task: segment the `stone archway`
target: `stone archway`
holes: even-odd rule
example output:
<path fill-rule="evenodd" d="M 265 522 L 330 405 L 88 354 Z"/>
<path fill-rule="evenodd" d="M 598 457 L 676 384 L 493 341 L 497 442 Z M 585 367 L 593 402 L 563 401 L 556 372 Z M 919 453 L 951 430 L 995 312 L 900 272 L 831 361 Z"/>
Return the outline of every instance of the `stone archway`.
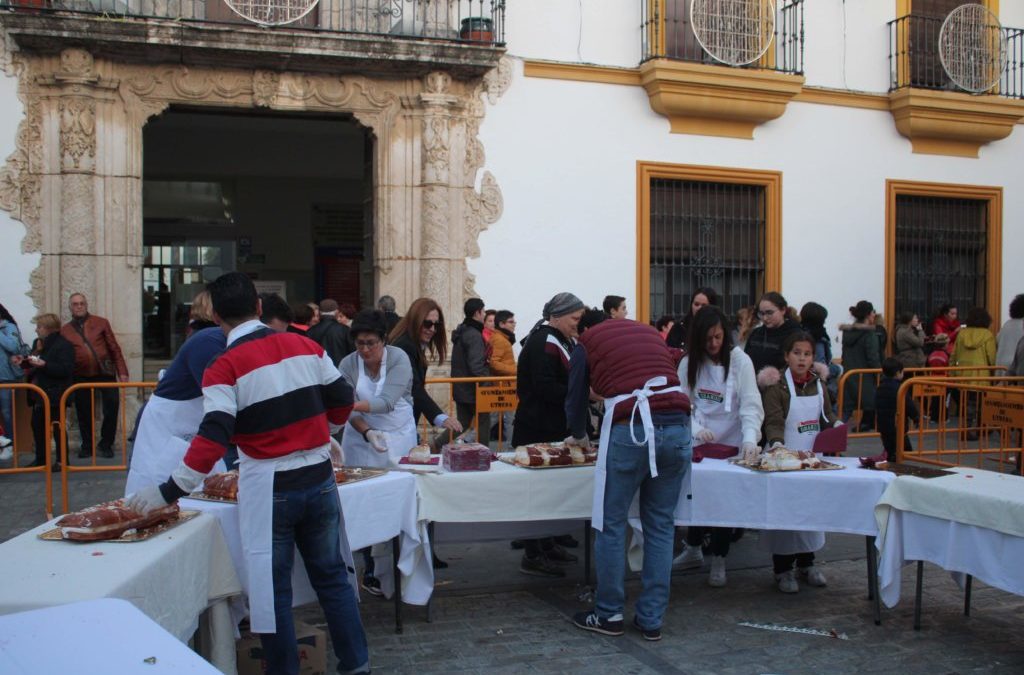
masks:
<path fill-rule="evenodd" d="M 142 130 L 148 119 L 174 105 L 351 114 L 375 136 L 374 282 L 379 292 L 394 295 L 401 308 L 422 294 L 436 298 L 453 317 L 458 315 L 464 298 L 473 294 L 474 279 L 465 266 L 466 258 L 478 256 L 477 235 L 502 214 L 502 197 L 495 178 L 485 171 L 479 192 L 474 186 L 485 157 L 477 134 L 485 111 L 484 96 L 494 103 L 511 82 L 511 65 L 506 59 L 480 79 L 462 82 L 441 71 L 420 78 L 390 79 L 350 75 L 191 67 L 161 64 L 128 64 L 94 58 L 88 51 L 71 47 L 56 55 L 15 54 L 4 70 L 19 77 L 19 96 L 25 108 L 14 152 L 0 172 L 0 206 L 27 226 L 22 251 L 42 253 L 41 263 L 32 275 L 30 296 L 39 310 L 57 311 L 71 292 L 80 291 L 90 297 L 92 310 L 112 320 L 134 374 L 141 373 L 141 304 L 132 290 L 141 288 L 142 238 Z"/>

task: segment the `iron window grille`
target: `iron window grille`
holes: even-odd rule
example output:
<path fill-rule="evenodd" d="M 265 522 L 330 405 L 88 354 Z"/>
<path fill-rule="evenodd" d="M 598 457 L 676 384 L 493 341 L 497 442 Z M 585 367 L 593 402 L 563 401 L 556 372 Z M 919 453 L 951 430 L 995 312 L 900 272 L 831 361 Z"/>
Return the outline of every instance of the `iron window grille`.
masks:
<path fill-rule="evenodd" d="M 653 178 L 650 185 L 650 316 L 654 318 L 664 315 L 681 316 L 687 313 L 692 292 L 702 286 L 714 288 L 719 294 L 723 311 L 733 317 L 739 308 L 755 304 L 764 290 L 766 259 L 766 190 L 764 186 Z"/>
<path fill-rule="evenodd" d="M 690 0 L 642 0 L 641 6 L 642 22 L 642 57 L 644 61 L 659 58 L 726 66 L 706 53 L 696 38 L 690 20 Z M 741 67 L 797 74 L 802 74 L 804 65 L 804 0 L 776 0 L 775 38 L 765 54 L 757 62 Z"/>

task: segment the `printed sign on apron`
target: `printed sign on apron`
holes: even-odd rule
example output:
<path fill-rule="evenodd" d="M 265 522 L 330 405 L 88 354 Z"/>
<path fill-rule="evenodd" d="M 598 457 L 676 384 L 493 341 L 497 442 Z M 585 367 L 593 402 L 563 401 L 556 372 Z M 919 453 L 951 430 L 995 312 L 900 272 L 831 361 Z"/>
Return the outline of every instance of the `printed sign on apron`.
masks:
<path fill-rule="evenodd" d="M 377 452 L 352 426 L 350 421 L 346 423 L 342 441 L 346 464 L 353 466 L 383 468 L 394 465 L 414 447 L 418 442 L 412 407 L 403 396 L 390 413 L 358 413 L 369 425 L 371 429 L 384 432 L 387 442 L 388 450 L 387 454 Z M 380 395 L 384 385 L 387 371 L 387 347 L 385 347 L 377 382 L 373 382 L 366 373 L 363 359 L 357 356 L 359 373 L 355 388 L 355 400 L 360 401 L 368 401 Z"/>

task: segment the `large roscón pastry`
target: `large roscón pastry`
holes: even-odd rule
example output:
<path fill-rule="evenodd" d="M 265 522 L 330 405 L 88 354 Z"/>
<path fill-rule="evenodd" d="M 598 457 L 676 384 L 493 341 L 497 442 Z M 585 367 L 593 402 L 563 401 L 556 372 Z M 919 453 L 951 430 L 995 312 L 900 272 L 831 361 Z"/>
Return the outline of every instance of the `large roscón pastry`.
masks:
<path fill-rule="evenodd" d="M 55 524 L 60 528 L 62 537 L 66 539 L 88 541 L 118 538 L 128 530 L 145 528 L 175 517 L 179 511 L 177 503 L 156 510 L 145 516 L 124 506 L 123 500 L 116 500 L 87 508 L 64 516 Z"/>
<path fill-rule="evenodd" d="M 490 448 L 478 443 L 457 443 L 455 444 L 447 444 L 442 447 L 442 463 L 445 470 L 451 472 L 476 471 L 489 471 L 492 455 Z"/>
<path fill-rule="evenodd" d="M 807 469 L 816 469 L 822 466 L 821 460 L 817 457 L 813 451 L 797 451 L 782 447 L 778 447 L 759 456 L 759 466 L 762 470 L 771 471 L 789 471 Z"/>
<path fill-rule="evenodd" d="M 565 466 L 592 463 L 596 461 L 597 453 L 592 449 L 585 450 L 575 446 L 570 447 L 560 444 L 537 443 L 516 448 L 513 462 L 518 465 L 528 467 L 557 466 Z"/>
<path fill-rule="evenodd" d="M 224 499 L 237 500 L 238 494 L 238 480 L 239 476 L 238 471 L 229 471 L 210 475 L 204 479 L 202 491 L 205 495 Z"/>
<path fill-rule="evenodd" d="M 430 464 L 432 458 L 429 445 L 417 445 L 410 450 L 408 457 L 408 462 L 412 464 Z"/>

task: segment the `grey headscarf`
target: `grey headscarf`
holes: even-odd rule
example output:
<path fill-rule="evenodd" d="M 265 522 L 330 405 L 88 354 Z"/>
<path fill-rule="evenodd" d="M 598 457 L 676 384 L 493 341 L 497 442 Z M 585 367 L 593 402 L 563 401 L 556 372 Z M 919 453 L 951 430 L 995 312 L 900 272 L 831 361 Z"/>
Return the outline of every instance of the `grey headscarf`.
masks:
<path fill-rule="evenodd" d="M 563 292 L 554 296 L 549 302 L 545 304 L 542 313 L 543 319 L 547 320 L 569 314 L 585 308 L 584 304 L 578 297 L 571 293 L 567 292 Z"/>

